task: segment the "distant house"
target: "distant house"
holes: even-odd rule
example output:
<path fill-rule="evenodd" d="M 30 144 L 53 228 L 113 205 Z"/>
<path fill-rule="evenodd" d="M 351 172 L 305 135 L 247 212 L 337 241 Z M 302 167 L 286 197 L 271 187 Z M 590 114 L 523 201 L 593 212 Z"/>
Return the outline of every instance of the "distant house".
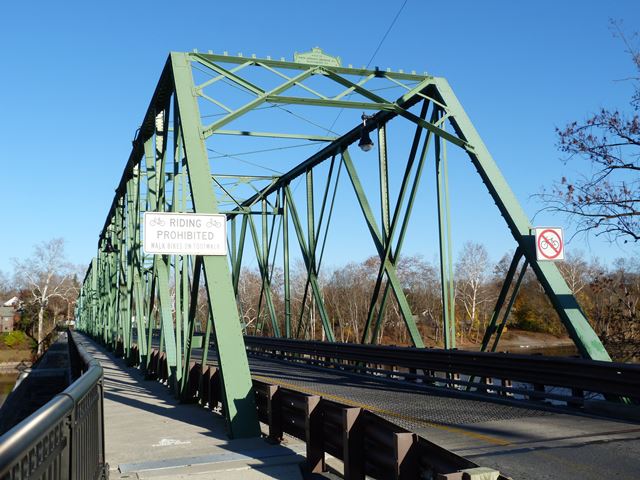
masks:
<path fill-rule="evenodd" d="M 15 324 L 19 321 L 20 317 L 19 307 L 20 305 L 19 299 L 17 297 L 13 297 L 13 298 L 3 303 L 0 307 L 0 332 L 10 332 L 14 330 Z"/>

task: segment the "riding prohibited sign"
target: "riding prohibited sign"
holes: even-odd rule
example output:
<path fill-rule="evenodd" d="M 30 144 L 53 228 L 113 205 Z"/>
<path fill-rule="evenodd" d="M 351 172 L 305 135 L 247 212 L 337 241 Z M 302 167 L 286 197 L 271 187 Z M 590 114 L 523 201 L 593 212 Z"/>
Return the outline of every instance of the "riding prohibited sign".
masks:
<path fill-rule="evenodd" d="M 226 216 L 221 214 L 166 213 L 162 212 L 144 212 L 144 222 L 143 249 L 145 253 L 150 254 L 208 255 L 227 255 Z"/>
<path fill-rule="evenodd" d="M 536 252 L 538 262 L 539 261 L 551 261 L 564 260 L 564 242 L 562 229 L 557 227 L 537 227 L 535 230 Z"/>

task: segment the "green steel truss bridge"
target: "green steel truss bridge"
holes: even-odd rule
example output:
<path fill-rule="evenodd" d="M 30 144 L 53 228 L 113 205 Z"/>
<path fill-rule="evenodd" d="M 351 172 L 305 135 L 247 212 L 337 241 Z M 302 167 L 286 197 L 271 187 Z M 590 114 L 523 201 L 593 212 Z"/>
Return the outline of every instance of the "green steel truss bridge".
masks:
<path fill-rule="evenodd" d="M 371 245 L 381 260 L 368 312 L 363 312 L 362 344 L 375 344 L 389 297 L 395 298 L 411 343 L 420 350 L 425 346 L 398 275 L 398 263 L 415 211 L 425 209 L 419 188 L 427 172 L 435 172 L 435 213 L 440 264 L 445 349 L 456 347 L 449 186 L 449 157 L 462 156 L 472 164 L 513 237 L 515 252 L 483 340 L 483 350 L 495 350 L 525 270 L 531 268 L 584 359 L 611 360 L 554 263 L 537 261 L 531 223 L 447 81 L 442 77 L 340 66 L 340 61 L 316 51 L 313 55 L 296 55 L 296 62 L 202 53 L 170 53 L 135 138 L 100 237 L 96 254 L 87 271 L 77 308 L 77 327 L 111 346 L 122 345 L 125 356 L 135 355 L 144 369 L 151 364 L 154 328 L 161 331 L 160 347 L 166 355 L 169 383 L 177 396 L 190 391 L 190 364 L 195 348 L 206 365 L 212 343 L 221 374 L 223 402 L 230 434 L 236 438 L 256 435 L 257 423 L 250 376 L 238 306 L 240 272 L 249 259 L 257 264 L 261 281 L 260 309 L 267 313 L 268 322 L 253 327 L 249 333 L 288 339 L 306 339 L 310 310 L 319 318 L 326 342 L 335 342 L 334 324 L 325 307 L 319 280 L 327 236 L 354 234 L 344 228 L 334 233 L 337 216 L 349 215 L 367 226 L 359 242 Z M 227 220 L 228 255 L 148 255 L 143 251 L 144 212 L 224 214 Z M 292 309 L 292 262 L 297 258 L 303 261 L 305 276 L 301 315 Z M 279 315 L 274 304 L 274 265 L 283 276 L 284 313 Z M 198 305 L 205 301 L 209 317 L 203 332 L 195 336 Z M 231 148 L 256 155 L 228 154 Z M 202 284 L 206 294 L 198 296 Z"/>

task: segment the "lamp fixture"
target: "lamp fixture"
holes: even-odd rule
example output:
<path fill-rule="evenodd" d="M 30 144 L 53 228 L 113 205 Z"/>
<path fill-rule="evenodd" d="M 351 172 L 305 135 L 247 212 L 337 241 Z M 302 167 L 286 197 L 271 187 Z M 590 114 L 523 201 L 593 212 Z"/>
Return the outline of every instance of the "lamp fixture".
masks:
<path fill-rule="evenodd" d="M 364 152 L 368 152 L 373 148 L 374 144 L 370 137 L 368 132 L 366 129 L 366 124 L 367 120 L 370 120 L 374 117 L 371 115 L 366 115 L 364 112 L 361 117 L 363 124 L 361 131 L 361 136 L 358 145 Z"/>
<path fill-rule="evenodd" d="M 113 253 L 117 253 L 117 250 L 113 245 L 110 238 L 106 238 L 106 243 L 103 249 L 103 252 L 108 254 Z"/>

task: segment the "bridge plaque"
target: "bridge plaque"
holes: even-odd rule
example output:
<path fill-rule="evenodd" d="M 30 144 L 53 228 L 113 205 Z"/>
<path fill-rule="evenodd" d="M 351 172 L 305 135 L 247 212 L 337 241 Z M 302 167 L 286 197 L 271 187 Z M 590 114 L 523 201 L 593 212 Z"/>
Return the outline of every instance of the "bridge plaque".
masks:
<path fill-rule="evenodd" d="M 323 52 L 321 48 L 315 46 L 311 51 L 302 53 L 294 52 L 294 62 L 299 63 L 313 65 L 328 66 L 341 67 L 341 58 L 328 55 Z"/>
<path fill-rule="evenodd" d="M 152 212 L 144 212 L 143 251 L 148 254 L 208 255 L 227 255 L 226 215 L 220 214 L 168 213 Z"/>

